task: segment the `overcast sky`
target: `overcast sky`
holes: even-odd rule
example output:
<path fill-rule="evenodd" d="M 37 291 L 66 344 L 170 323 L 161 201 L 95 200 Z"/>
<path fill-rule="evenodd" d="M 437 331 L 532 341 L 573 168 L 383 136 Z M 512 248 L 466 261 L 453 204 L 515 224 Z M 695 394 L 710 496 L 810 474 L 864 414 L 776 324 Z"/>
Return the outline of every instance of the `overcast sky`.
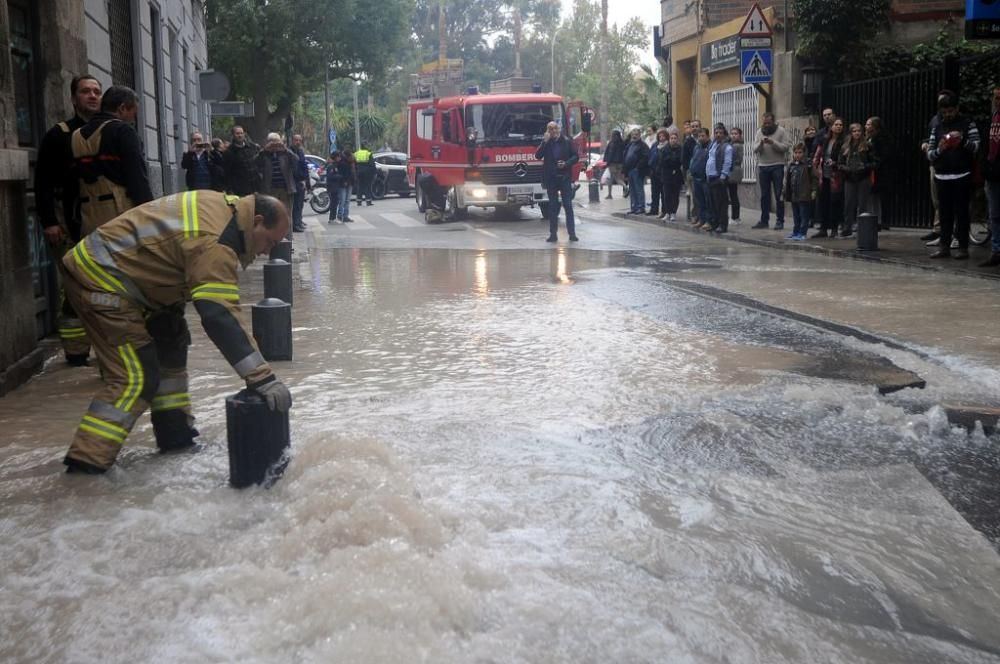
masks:
<path fill-rule="evenodd" d="M 647 52 L 643 54 L 642 61 L 652 65 L 654 61 L 651 39 L 653 27 L 659 24 L 661 12 L 659 0 L 608 0 L 609 26 L 614 23 L 623 25 L 634 16 L 639 17 L 648 27 L 650 38 L 650 43 Z M 561 0 L 563 9 L 563 16 L 568 15 L 572 10 L 573 0 Z"/>

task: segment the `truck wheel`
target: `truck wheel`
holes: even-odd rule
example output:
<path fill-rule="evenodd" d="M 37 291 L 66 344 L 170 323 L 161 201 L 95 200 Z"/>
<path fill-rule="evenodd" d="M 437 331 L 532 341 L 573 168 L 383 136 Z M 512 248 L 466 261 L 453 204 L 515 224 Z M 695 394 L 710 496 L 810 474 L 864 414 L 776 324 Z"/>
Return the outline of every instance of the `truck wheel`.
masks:
<path fill-rule="evenodd" d="M 419 211 L 422 213 L 426 212 L 427 208 L 427 203 L 426 198 L 419 183 L 416 183 L 415 188 L 415 200 Z"/>

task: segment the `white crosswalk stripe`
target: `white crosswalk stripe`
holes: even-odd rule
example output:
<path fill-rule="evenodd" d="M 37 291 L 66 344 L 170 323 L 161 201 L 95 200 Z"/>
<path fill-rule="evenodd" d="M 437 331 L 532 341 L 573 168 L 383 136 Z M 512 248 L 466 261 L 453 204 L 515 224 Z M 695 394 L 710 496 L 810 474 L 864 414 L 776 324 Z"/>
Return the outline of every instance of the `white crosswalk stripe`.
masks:
<path fill-rule="evenodd" d="M 360 215 L 351 213 L 349 216 L 353 221 L 342 225 L 349 230 L 373 230 L 375 226 Z"/>
<path fill-rule="evenodd" d="M 396 212 L 387 212 L 380 215 L 383 218 L 401 227 L 422 227 L 426 225 L 422 220 L 415 219 L 407 214 Z"/>

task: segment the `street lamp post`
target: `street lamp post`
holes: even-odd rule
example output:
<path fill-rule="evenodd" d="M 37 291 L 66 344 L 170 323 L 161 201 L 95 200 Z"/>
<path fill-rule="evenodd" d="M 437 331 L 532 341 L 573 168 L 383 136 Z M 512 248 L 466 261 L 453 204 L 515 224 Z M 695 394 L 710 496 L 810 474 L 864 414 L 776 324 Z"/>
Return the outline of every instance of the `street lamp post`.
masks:
<path fill-rule="evenodd" d="M 561 27 L 556 27 L 556 28 L 552 35 L 551 42 L 550 50 L 551 60 L 551 91 L 555 94 L 555 75 L 554 52 L 554 48 L 556 37 Z"/>

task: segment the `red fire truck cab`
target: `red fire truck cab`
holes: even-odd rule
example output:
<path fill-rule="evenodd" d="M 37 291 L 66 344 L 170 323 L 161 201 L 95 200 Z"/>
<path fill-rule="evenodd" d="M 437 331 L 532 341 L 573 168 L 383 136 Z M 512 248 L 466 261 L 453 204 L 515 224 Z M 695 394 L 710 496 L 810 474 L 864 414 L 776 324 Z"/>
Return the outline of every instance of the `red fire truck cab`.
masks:
<path fill-rule="evenodd" d="M 416 201 L 421 212 L 427 208 L 427 198 L 420 190 L 418 178 L 428 172 L 447 192 L 448 206 L 458 215 L 470 206 L 489 207 L 513 210 L 526 205 L 547 206 L 547 193 L 542 185 L 542 162 L 535 159 L 535 151 L 543 139 L 547 124 L 553 120 L 562 127 L 563 133 L 574 140 L 581 161 L 573 169 L 574 182 L 586 164 L 591 117 L 590 111 L 577 101 L 566 105 L 559 95 L 539 93 L 478 94 L 472 89 L 464 95 L 410 101 L 408 112 L 408 179 L 416 194 Z"/>

